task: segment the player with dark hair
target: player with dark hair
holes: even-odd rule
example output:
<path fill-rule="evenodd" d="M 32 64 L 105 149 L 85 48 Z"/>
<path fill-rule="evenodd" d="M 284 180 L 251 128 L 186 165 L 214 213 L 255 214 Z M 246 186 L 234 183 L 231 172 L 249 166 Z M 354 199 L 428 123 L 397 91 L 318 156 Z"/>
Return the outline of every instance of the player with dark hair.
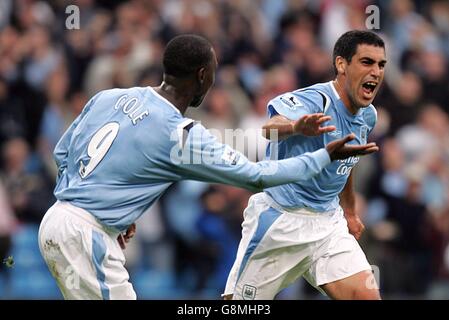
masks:
<path fill-rule="evenodd" d="M 334 299 L 380 299 L 379 291 L 364 253 L 357 242 L 365 226 L 355 212 L 355 200 L 352 169 L 360 157 L 354 156 L 333 163 L 311 179 L 269 188 L 251 197 L 244 215 L 242 237 L 234 265 L 230 273 L 224 295 L 226 299 L 273 299 L 278 292 L 302 276 L 312 285 Z M 278 158 L 283 159 L 317 150 L 349 133 L 355 133 L 357 138 L 350 142 L 355 145 L 364 145 L 377 120 L 377 114 L 372 102 L 383 80 L 386 61 L 384 43 L 380 37 L 369 31 L 349 31 L 341 36 L 336 43 L 333 54 L 336 76 L 335 80 L 280 95 L 268 102 L 268 112 L 271 118 L 264 127 L 269 134 L 270 129 L 276 129 L 281 140 L 270 142 L 278 144 Z M 330 119 L 328 125 L 334 129 L 323 134 L 315 128 L 303 130 L 304 118 L 322 112 L 323 118 Z"/>
<path fill-rule="evenodd" d="M 57 144 L 54 155 L 59 171 L 55 194 L 57 201 L 47 212 L 40 225 L 39 242 L 41 253 L 66 299 L 136 299 L 136 294 L 128 280 L 129 276 L 124 266 L 125 259 L 121 249 L 135 233 L 135 222 L 162 194 L 172 183 L 185 179 L 224 183 L 255 190 L 295 181 L 308 179 L 319 172 L 333 160 L 345 158 L 350 155 L 367 154 L 378 150 L 374 143 L 361 146 L 344 145 L 354 136 L 349 136 L 334 142 L 315 152 L 279 161 L 265 161 L 255 164 L 229 147 L 218 142 L 203 126 L 183 116 L 187 108 L 199 106 L 214 81 L 217 59 L 211 44 L 204 38 L 193 35 L 183 35 L 174 38 L 167 44 L 163 57 L 164 74 L 162 84 L 157 88 L 145 87 L 106 90 L 98 93 L 91 99 Z M 318 128 L 322 117 L 316 114 L 310 127 Z"/>

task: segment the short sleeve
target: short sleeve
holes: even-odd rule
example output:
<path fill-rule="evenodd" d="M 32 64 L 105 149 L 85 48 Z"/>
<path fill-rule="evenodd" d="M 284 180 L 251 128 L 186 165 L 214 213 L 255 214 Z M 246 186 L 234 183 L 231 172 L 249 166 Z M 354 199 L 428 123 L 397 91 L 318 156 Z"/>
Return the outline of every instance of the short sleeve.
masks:
<path fill-rule="evenodd" d="M 322 98 L 320 94 L 314 90 L 305 90 L 303 91 L 299 91 L 291 92 L 280 95 L 273 99 L 268 102 L 267 109 L 268 115 L 270 118 L 278 114 L 282 115 L 291 120 L 296 120 L 305 115 L 313 113 L 322 112 Z"/>

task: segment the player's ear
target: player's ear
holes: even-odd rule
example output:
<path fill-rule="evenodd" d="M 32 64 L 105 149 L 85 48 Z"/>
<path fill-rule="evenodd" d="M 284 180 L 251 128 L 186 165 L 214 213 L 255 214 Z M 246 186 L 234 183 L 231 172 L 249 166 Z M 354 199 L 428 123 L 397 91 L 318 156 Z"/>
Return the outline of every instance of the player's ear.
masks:
<path fill-rule="evenodd" d="M 204 85 L 203 84 L 205 80 L 206 72 L 205 67 L 203 67 L 199 69 L 197 73 L 197 79 L 200 85 Z"/>
<path fill-rule="evenodd" d="M 346 61 L 343 57 L 339 56 L 337 56 L 335 62 L 335 63 L 338 73 L 344 75 L 346 70 Z"/>

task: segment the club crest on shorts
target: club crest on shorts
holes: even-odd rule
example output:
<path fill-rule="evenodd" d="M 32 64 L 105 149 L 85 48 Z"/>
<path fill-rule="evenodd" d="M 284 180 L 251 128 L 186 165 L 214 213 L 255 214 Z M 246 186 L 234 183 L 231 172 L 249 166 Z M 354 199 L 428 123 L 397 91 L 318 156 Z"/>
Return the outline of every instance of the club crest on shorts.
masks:
<path fill-rule="evenodd" d="M 368 131 L 368 127 L 367 125 L 363 125 L 360 129 L 360 138 L 361 142 L 359 143 L 363 144 L 366 144 L 367 142 Z"/>
<path fill-rule="evenodd" d="M 254 300 L 256 295 L 257 290 L 256 287 L 250 285 L 246 285 L 246 283 L 243 287 L 243 299 L 246 300 Z"/>

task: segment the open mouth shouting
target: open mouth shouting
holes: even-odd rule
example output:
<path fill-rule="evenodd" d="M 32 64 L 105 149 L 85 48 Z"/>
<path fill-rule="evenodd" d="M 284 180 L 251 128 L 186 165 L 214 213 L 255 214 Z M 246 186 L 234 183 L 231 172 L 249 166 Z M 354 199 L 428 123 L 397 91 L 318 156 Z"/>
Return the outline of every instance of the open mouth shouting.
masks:
<path fill-rule="evenodd" d="M 377 86 L 378 86 L 378 82 L 374 81 L 370 80 L 372 81 L 367 81 L 362 84 L 362 95 L 363 99 L 367 100 L 371 100 L 374 98 Z"/>

